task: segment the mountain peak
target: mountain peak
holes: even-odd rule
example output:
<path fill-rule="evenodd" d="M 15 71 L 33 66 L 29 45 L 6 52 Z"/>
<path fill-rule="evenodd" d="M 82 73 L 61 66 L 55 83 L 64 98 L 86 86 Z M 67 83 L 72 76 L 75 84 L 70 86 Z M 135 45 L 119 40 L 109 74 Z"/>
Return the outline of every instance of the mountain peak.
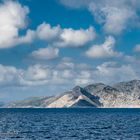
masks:
<path fill-rule="evenodd" d="M 83 87 L 77 86 L 76 86 L 71 90 L 74 92 L 80 92 L 82 88 Z"/>
<path fill-rule="evenodd" d="M 79 86 L 75 86 L 72 90 L 73 94 L 78 97 L 78 96 L 82 94 L 81 92 L 83 88 Z"/>

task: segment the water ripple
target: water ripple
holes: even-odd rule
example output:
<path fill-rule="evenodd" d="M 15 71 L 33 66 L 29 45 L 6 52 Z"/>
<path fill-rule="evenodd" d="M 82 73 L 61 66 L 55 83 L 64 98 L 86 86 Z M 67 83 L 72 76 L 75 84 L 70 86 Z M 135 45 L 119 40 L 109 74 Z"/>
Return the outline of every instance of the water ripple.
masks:
<path fill-rule="evenodd" d="M 112 111 L 106 112 L 107 111 L 90 110 L 84 109 L 84 111 L 80 110 L 75 110 L 71 109 L 67 110 L 60 109 L 56 110 L 28 109 L 27 110 L 23 109 L 0 109 L 0 140 L 17 140 L 15 139 L 24 140 L 55 140 L 59 139 L 64 140 L 91 140 L 95 139 L 98 140 L 140 140 L 140 111 L 134 111 L 125 112 L 121 110 L 117 112 Z"/>

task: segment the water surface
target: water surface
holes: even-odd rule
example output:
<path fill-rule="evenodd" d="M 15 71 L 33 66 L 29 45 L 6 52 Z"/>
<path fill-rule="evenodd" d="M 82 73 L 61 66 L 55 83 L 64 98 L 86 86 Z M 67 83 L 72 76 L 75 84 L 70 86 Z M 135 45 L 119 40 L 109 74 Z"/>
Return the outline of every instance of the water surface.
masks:
<path fill-rule="evenodd" d="M 54 140 L 91 140 L 129 140 L 140 140 L 140 109 L 88 109 L 83 109 L 0 109 L 0 139 L 5 140 L 14 140 L 18 139 L 21 140 L 49 140 L 47 139 Z"/>

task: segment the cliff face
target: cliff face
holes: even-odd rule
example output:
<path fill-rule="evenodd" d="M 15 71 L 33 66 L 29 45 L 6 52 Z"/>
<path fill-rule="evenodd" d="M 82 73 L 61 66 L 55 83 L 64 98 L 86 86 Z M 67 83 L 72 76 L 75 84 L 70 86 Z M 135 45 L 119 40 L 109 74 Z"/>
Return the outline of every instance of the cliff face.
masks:
<path fill-rule="evenodd" d="M 119 108 L 140 107 L 140 80 L 132 80 L 134 81 L 124 82 L 118 83 L 112 86 L 106 85 L 102 83 L 98 83 L 89 85 L 83 88 L 79 86 L 77 86 L 70 91 L 64 93 L 59 96 L 47 97 L 41 97 L 25 99 L 25 100 L 17 102 L 13 102 L 5 106 L 11 108 L 27 108 L 31 107 L 36 108 L 62 108 L 67 107 L 65 108 L 76 107 L 98 107 Z"/>
<path fill-rule="evenodd" d="M 86 89 L 86 90 L 92 94 L 100 97 L 100 100 L 99 100 L 103 105 L 103 107 L 111 107 L 122 108 L 140 107 L 140 80 L 132 80 L 134 81 L 124 82 L 118 83 L 112 86 L 105 85 L 100 83 L 95 85 L 90 85 L 84 88 Z"/>

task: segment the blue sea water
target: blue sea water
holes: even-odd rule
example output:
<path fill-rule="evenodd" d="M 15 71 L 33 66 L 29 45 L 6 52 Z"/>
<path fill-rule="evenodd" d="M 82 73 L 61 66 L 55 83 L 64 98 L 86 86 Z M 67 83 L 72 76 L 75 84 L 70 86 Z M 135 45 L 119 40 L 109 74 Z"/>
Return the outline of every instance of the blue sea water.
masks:
<path fill-rule="evenodd" d="M 20 140 L 140 140 L 140 109 L 87 109 L 89 108 L 79 109 L 71 109 L 0 109 L 0 140 L 15 140 L 19 139 Z"/>

